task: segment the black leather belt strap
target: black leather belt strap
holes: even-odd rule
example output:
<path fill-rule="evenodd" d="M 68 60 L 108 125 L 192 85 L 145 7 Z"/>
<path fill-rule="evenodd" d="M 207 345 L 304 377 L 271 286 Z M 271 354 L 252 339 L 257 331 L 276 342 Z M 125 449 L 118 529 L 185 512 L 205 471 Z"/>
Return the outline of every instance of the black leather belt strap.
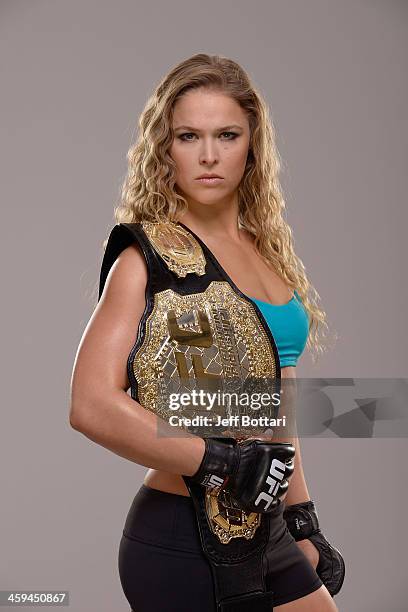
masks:
<path fill-rule="evenodd" d="M 234 538 L 227 544 L 223 544 L 212 531 L 207 518 L 205 503 L 205 487 L 194 482 L 187 476 L 183 476 L 194 504 L 203 551 L 210 564 L 213 578 L 216 607 L 217 612 L 271 612 L 273 608 L 273 591 L 266 591 L 263 569 L 263 555 L 269 538 L 270 518 L 264 513 L 252 539 Z"/>

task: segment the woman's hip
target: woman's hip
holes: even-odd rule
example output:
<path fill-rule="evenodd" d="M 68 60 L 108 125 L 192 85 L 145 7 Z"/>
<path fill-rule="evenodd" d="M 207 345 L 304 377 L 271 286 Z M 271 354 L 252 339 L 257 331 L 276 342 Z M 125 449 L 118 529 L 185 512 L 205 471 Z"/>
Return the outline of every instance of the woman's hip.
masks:
<path fill-rule="evenodd" d="M 211 612 L 215 610 L 213 580 L 210 565 L 202 549 L 192 497 L 165 492 L 142 485 L 134 498 L 126 519 L 119 550 L 119 573 L 123 590 L 134 612 L 171 612 L 175 610 L 179 612 Z M 283 518 L 284 503 L 262 518 L 269 521 L 269 540 L 263 555 L 263 573 L 268 588 L 274 591 L 275 605 L 288 602 L 315 590 L 322 584 L 316 573 L 291 536 Z"/>

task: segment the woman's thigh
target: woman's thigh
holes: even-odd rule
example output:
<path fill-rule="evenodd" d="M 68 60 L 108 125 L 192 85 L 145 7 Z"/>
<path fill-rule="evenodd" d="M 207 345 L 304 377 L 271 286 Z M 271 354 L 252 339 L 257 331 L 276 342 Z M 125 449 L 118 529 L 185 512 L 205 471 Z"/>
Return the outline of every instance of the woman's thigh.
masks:
<path fill-rule="evenodd" d="M 288 603 L 274 607 L 273 610 L 277 612 L 338 612 L 338 609 L 333 599 L 323 584 L 319 589 L 305 596 Z"/>

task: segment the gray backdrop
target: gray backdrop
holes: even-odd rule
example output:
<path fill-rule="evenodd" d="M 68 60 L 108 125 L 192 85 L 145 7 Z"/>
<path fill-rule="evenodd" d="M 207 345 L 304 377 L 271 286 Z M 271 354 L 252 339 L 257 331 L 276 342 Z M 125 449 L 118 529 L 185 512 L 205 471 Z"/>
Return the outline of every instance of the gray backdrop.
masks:
<path fill-rule="evenodd" d="M 128 508 L 146 470 L 111 453 L 69 428 L 68 392 L 74 354 L 93 307 L 92 291 L 98 277 L 102 243 L 113 223 L 113 209 L 126 169 L 126 156 L 142 106 L 158 80 L 177 62 L 198 52 L 220 53 L 241 62 L 268 100 L 278 133 L 278 146 L 284 161 L 283 184 L 296 248 L 340 338 L 335 348 L 315 368 L 307 354 L 299 362 L 298 377 L 403 377 L 407 376 L 406 277 L 407 247 L 407 82 L 406 78 L 408 3 L 401 0 L 293 0 L 289 2 L 228 0 L 221 2 L 106 0 L 4 0 L 0 1 L 2 249 L 3 278 L 2 307 L 3 386 L 0 440 L 1 458 L 0 589 L 69 589 L 74 612 L 128 611 L 117 573 L 117 549 Z M 316 500 L 323 529 L 347 559 L 347 579 L 336 603 L 343 612 L 401 612 L 406 609 L 406 473 L 407 447 L 405 439 L 308 439 L 303 441 L 304 468 L 312 497 Z"/>

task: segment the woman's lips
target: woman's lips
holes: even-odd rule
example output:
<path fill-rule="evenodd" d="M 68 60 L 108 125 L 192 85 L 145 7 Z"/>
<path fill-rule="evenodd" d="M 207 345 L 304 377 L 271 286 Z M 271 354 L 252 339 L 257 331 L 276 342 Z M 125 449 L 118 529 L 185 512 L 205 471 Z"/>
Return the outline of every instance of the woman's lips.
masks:
<path fill-rule="evenodd" d="M 203 184 L 208 185 L 216 185 L 222 182 L 225 179 L 218 177 L 213 177 L 209 178 L 204 178 L 194 179 L 197 181 Z"/>

